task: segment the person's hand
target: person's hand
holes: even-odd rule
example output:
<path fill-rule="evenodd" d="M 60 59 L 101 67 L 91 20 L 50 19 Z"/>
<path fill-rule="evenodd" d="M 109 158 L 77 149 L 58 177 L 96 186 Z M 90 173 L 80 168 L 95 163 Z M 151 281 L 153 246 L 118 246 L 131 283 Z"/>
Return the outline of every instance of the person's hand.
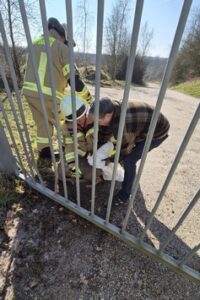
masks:
<path fill-rule="evenodd" d="M 80 179 L 81 177 L 82 179 L 82 173 L 80 169 L 78 169 L 80 168 L 76 169 L 75 165 L 71 170 L 71 177 L 76 177 L 76 173 Z"/>
<path fill-rule="evenodd" d="M 108 152 L 108 158 L 113 158 L 111 157 L 115 156 L 116 152 L 116 149 L 112 149 L 112 150 Z"/>

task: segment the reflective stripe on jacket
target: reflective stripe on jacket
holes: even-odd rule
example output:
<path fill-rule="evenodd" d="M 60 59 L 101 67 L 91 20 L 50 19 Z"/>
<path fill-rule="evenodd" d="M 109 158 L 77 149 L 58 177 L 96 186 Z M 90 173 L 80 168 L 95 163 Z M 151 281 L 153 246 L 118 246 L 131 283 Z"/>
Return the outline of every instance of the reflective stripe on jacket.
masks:
<path fill-rule="evenodd" d="M 54 75 L 56 95 L 57 99 L 62 99 L 67 82 L 69 78 L 69 56 L 68 52 L 69 50 L 67 46 L 63 43 L 58 33 L 54 30 L 50 30 L 49 42 L 51 51 L 53 69 Z M 33 45 L 36 59 L 36 63 L 39 77 L 43 94 L 50 96 L 52 95 L 49 75 L 47 61 L 47 55 L 45 47 L 45 41 L 44 36 L 42 36 L 32 43 Z M 38 91 L 31 62 L 30 57 L 28 57 L 27 66 L 25 74 L 25 78 L 23 88 L 24 95 L 30 95 L 34 94 Z"/>
<path fill-rule="evenodd" d="M 61 100 L 64 94 L 64 91 L 70 81 L 69 49 L 68 46 L 65 45 L 56 31 L 52 29 L 49 33 L 49 43 L 51 51 L 52 62 L 54 77 L 55 82 L 54 82 L 56 93 L 56 98 Z M 40 82 L 43 95 L 52 96 L 52 92 L 50 82 L 47 60 L 48 59 L 45 47 L 45 39 L 43 35 L 33 42 L 33 44 L 36 59 L 36 63 Z M 23 92 L 25 96 L 31 96 L 38 92 L 37 83 L 36 85 L 34 73 L 31 62 L 30 57 L 28 57 L 26 67 L 25 78 L 23 86 Z M 84 82 L 80 78 L 78 70 L 76 66 L 74 66 L 76 75 L 75 78 L 75 86 L 77 93 L 83 100 L 86 105 L 90 105 L 93 101 L 93 98 Z"/>
<path fill-rule="evenodd" d="M 65 122 L 62 127 L 63 140 L 65 147 L 65 157 L 66 161 L 70 166 L 71 169 L 75 164 L 74 142 L 73 134 L 73 130 L 72 123 L 68 122 Z M 88 152 L 91 152 L 93 147 L 92 143 L 93 139 L 93 128 L 91 128 L 88 132 L 90 133 L 88 134 L 80 130 L 77 130 L 77 140 L 78 148 L 77 150 L 79 155 L 82 157 L 86 156 Z M 91 137 L 92 134 L 92 139 Z"/>

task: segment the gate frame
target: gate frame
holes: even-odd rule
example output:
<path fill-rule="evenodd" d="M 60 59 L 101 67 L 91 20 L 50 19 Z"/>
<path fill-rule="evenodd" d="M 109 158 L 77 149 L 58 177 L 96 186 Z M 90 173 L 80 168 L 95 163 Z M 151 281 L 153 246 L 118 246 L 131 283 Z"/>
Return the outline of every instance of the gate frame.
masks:
<path fill-rule="evenodd" d="M 42 186 L 38 183 L 34 183 L 31 179 L 25 179 L 24 174 L 19 174 L 19 178 L 27 182 L 29 186 L 45 196 L 51 199 L 73 212 L 101 228 L 131 246 L 154 258 L 157 261 L 164 264 L 169 267 L 177 273 L 182 275 L 186 278 L 193 282 L 200 284 L 200 273 L 184 264 L 180 264 L 180 261 L 179 261 L 164 253 L 159 253 L 155 248 L 148 244 L 142 241 L 140 241 L 132 235 L 113 224 L 108 222 L 97 215 L 93 215 L 90 211 L 69 200 L 47 188 Z"/>
<path fill-rule="evenodd" d="M 80 203 L 80 188 L 78 175 L 76 178 L 77 196 L 77 204 L 68 199 L 66 183 L 64 183 L 64 197 L 45 187 L 44 183 L 40 180 L 41 183 L 36 182 L 34 176 L 28 178 L 24 171 L 16 175 L 27 183 L 33 188 L 42 194 L 55 201 L 115 236 L 132 246 L 168 266 L 178 273 L 197 283 L 200 283 L 200 273 L 184 264 L 200 249 L 200 244 L 194 247 L 185 258 L 181 262 L 162 252 L 162 247 L 157 250 L 143 241 L 143 235 L 138 239 L 126 231 L 126 228 L 130 213 L 135 201 L 136 194 L 146 158 L 164 98 L 183 32 L 190 9 L 192 0 L 185 0 L 182 9 L 174 39 L 170 54 L 162 81 L 156 107 L 151 122 L 144 149 L 140 165 L 132 187 L 132 193 L 122 229 L 110 223 L 110 216 L 112 205 L 112 201 L 115 184 L 116 168 L 119 158 L 126 108 L 127 106 L 136 48 L 144 0 L 137 0 L 136 4 L 135 15 L 132 32 L 132 36 L 123 98 L 122 113 L 120 119 L 115 160 L 115 164 L 108 203 L 107 212 L 105 220 L 94 214 L 95 202 L 95 196 L 96 156 L 98 126 L 97 121 L 99 106 L 95 106 L 94 143 L 94 160 L 92 182 L 93 182 L 92 193 L 91 211 L 84 209 Z M 97 79 L 95 93 L 95 99 L 99 98 L 102 37 L 103 12 L 104 0 L 98 0 L 97 39 L 97 56 L 96 63 L 97 67 L 96 74 Z M 72 12 L 71 0 L 66 0 L 66 13 L 68 21 L 69 37 L 70 65 L 70 76 L 72 95 L 73 100 L 75 97 L 75 87 L 73 63 L 74 62 L 73 49 L 73 35 Z M 56 105 L 56 99 L 53 78 L 51 56 L 49 45 L 46 17 L 46 10 L 44 0 L 40 0 L 40 9 L 42 13 L 42 19 L 48 63 L 48 70 L 51 78 L 52 94 L 54 105 Z M 21 115 L 26 138 L 31 155 L 32 151 L 24 117 L 22 113 L 21 101 L 18 88 L 16 82 L 16 76 L 10 59 L 9 50 L 4 28 L 3 25 L 1 30 L 5 43 L 6 53 L 9 64 Z M 180 159 L 185 147 L 191 136 L 191 131 L 188 136 L 186 135 L 178 152 L 166 181 L 167 186 L 176 168 L 176 164 Z M 31 40 L 24 3 L 19 0 L 20 8 L 24 24 L 30 52 L 33 50 L 29 44 Z M 59 149 L 62 165 L 62 173 L 64 179 L 65 177 L 63 155 L 62 151 L 60 131 L 57 113 L 56 115 L 56 124 L 59 142 Z M 75 148 L 76 166 L 78 166 L 77 141 L 77 128 L 75 120 L 75 106 L 73 101 L 73 125 L 75 140 Z M 191 210 L 192 206 L 189 205 L 169 236 L 168 241 L 172 236 Z M 42 92 L 34 59 L 35 58 L 31 56 L 41 102 L 43 105 Z M 165 192 L 161 192 L 156 203 L 155 210 L 153 209 L 147 226 L 144 231 L 148 229 L 157 208 Z M 7 92 L 12 108 L 12 98 L 10 94 L 6 79 L 4 77 L 4 86 L 7 86 Z M 28 154 L 22 133 L 19 129 L 19 131 L 24 149 Z M 198 199 L 199 195 L 199 190 L 191 201 L 193 205 Z M 13 111 L 16 123 L 18 123 L 18 119 L 13 105 Z M 197 122 L 194 116 L 191 124 L 191 128 Z M 200 105 L 196 113 L 199 119 Z M 4 73 L 0 64 L 0 74 Z M 0 13 L 0 23 L 3 23 Z M 164 185 L 163 191 L 166 189 Z"/>

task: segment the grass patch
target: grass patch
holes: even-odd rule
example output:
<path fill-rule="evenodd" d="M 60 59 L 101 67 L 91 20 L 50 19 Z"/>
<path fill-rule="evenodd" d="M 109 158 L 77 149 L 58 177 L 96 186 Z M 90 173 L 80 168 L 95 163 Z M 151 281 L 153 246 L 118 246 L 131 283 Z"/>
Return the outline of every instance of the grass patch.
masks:
<path fill-rule="evenodd" d="M 195 97 L 200 98 L 200 78 L 197 78 L 177 85 L 172 87 L 171 89 L 172 89 L 179 92 L 190 95 Z"/>
<path fill-rule="evenodd" d="M 6 208 L 10 206 L 14 203 L 18 202 L 21 198 L 21 197 L 24 192 L 24 182 L 14 177 L 10 176 L 0 173 L 0 207 L 4 207 Z"/>
<path fill-rule="evenodd" d="M 24 98 L 24 97 L 21 98 L 22 102 L 23 111 L 24 113 L 26 122 L 30 136 L 31 142 L 33 143 L 35 139 L 36 129 L 35 123 L 34 123 L 31 112 L 29 108 L 28 104 Z M 16 139 L 16 142 L 21 144 L 16 122 L 8 99 L 6 99 L 3 104 L 9 121 L 10 126 Z M 16 97 L 14 96 L 13 95 L 13 100 L 15 109 L 17 114 L 19 123 L 21 128 L 23 128 L 22 121 L 18 106 Z M 0 110 L 0 115 L 3 127 L 7 134 L 7 127 L 2 113 Z M 2 92 L 0 95 L 0 99 L 2 99 L 4 95 Z M 8 133 L 7 135 L 10 142 L 10 138 Z"/>
<path fill-rule="evenodd" d="M 2 173 L 0 173 L 0 207 L 5 208 L 9 207 L 14 203 L 18 202 L 23 197 L 24 189 L 24 182 L 13 176 L 9 176 Z M 4 108 L 6 112 L 9 123 L 19 152 L 24 165 L 25 169 L 29 170 L 26 157 L 19 134 L 16 122 L 8 98 L 3 103 Z M 26 122 L 34 154 L 37 159 L 37 148 L 35 143 L 36 127 L 32 117 L 32 114 L 26 101 L 22 96 L 22 104 Z M 3 127 L 12 151 L 16 157 L 16 152 L 9 133 L 2 111 L 0 109 L 0 118 L 2 127 Z M 14 95 L 13 100 L 16 111 L 21 129 L 23 129 L 22 121 L 17 103 L 16 97 Z M 5 93 L 0 93 L 0 98 L 1 100 L 5 97 Z M 22 133 L 24 137 L 25 143 L 27 145 L 26 138 L 24 131 Z"/>

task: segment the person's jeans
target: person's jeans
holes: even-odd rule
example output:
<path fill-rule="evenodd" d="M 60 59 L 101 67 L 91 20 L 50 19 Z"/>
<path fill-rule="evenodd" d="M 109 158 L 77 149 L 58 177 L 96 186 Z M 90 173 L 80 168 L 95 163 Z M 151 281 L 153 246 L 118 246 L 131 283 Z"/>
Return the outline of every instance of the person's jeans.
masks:
<path fill-rule="evenodd" d="M 123 158 L 124 168 L 125 172 L 124 177 L 124 181 L 123 181 L 121 190 L 119 192 L 119 196 L 124 200 L 128 199 L 131 193 L 131 189 L 135 175 L 136 175 L 136 164 L 139 159 L 141 159 L 145 143 L 145 140 L 141 142 L 137 143 L 132 152 L 128 155 Z M 154 148 L 158 147 L 168 136 L 167 134 L 166 136 L 160 139 L 154 140 L 153 139 L 149 150 L 150 151 Z"/>

